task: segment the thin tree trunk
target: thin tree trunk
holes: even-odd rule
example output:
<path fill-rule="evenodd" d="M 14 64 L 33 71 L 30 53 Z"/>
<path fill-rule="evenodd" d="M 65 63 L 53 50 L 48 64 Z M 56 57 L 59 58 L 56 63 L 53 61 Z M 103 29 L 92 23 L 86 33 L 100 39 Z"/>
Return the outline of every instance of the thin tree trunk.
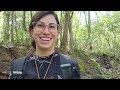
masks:
<path fill-rule="evenodd" d="M 89 50 L 92 50 L 92 45 L 91 32 L 91 18 L 90 11 L 88 11 L 88 26 L 87 24 L 88 30 L 88 40 L 89 44 L 88 42 L 89 46 Z"/>
<path fill-rule="evenodd" d="M 86 25 L 88 24 L 86 14 L 85 10 L 83 13 L 84 13 Z"/>
<path fill-rule="evenodd" d="M 14 32 L 14 11 L 12 11 L 11 16 L 11 23 L 12 21 L 11 25 L 11 29 L 10 33 L 11 37 L 11 42 L 14 42 L 14 36 L 13 38 L 14 34 L 13 36 Z"/>
<path fill-rule="evenodd" d="M 32 20 L 32 11 L 30 11 L 30 17 Z"/>
<path fill-rule="evenodd" d="M 68 26 L 69 32 L 70 41 L 69 46 L 71 54 L 73 51 L 74 40 L 73 36 L 72 25 L 72 17 L 74 12 L 72 11 L 70 15 Z"/>
<path fill-rule="evenodd" d="M 91 15 L 90 15 L 90 11 L 88 11 L 88 18 L 86 18 L 86 12 L 84 12 L 84 15 L 85 15 L 85 21 L 86 21 L 87 31 L 88 31 L 88 36 L 86 41 L 86 46 L 84 47 L 85 49 L 87 48 L 87 49 L 92 50 L 92 40 L 91 40 Z M 89 46 L 89 47 L 88 46 Z M 88 48 L 87 47 L 88 47 Z"/>
<path fill-rule="evenodd" d="M 62 23 L 64 22 L 63 17 L 63 11 L 61 11 L 61 12 L 60 16 L 61 14 L 60 19 L 61 26 L 60 31 L 60 42 L 62 42 L 63 30 L 63 24 Z"/>
<path fill-rule="evenodd" d="M 22 44 L 24 40 L 24 31 L 27 31 L 26 28 L 25 15 L 26 11 L 23 11 L 23 18 L 22 31 Z"/>
<path fill-rule="evenodd" d="M 10 28 L 10 22 L 9 24 L 10 20 L 10 12 L 8 11 L 4 11 L 3 16 L 4 14 L 3 27 L 3 32 L 4 30 L 3 34 L 4 38 L 3 42 L 8 42 L 10 38 L 9 32 Z"/>
<path fill-rule="evenodd" d="M 62 23 L 63 25 L 62 19 L 63 21 L 63 12 L 61 10 L 60 15 L 60 29 L 59 27 L 60 32 L 59 30 L 60 34 L 56 44 L 57 47 L 55 48 L 58 50 L 60 50 L 60 44 L 62 40 L 62 28 L 63 30 L 62 25 L 63 27 Z"/>
<path fill-rule="evenodd" d="M 26 11 L 23 11 L 23 30 L 26 31 L 27 31 L 26 28 L 26 16 L 25 18 L 26 14 Z"/>
<path fill-rule="evenodd" d="M 17 25 L 16 16 L 16 12 L 14 12 L 14 22 L 16 23 L 14 23 L 16 36 L 16 42 L 18 43 L 19 42 L 18 38 L 18 34 L 17 30 L 18 32 Z"/>

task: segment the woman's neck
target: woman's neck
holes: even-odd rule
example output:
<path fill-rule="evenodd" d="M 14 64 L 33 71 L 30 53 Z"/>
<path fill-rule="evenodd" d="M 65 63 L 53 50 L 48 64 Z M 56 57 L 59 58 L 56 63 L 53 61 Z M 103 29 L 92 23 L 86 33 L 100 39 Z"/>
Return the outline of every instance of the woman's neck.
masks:
<path fill-rule="evenodd" d="M 35 55 L 36 53 L 36 55 L 41 57 L 42 56 L 48 56 L 54 53 L 55 52 L 54 48 L 52 49 L 47 50 L 43 49 L 41 50 L 40 48 L 36 48 Z"/>

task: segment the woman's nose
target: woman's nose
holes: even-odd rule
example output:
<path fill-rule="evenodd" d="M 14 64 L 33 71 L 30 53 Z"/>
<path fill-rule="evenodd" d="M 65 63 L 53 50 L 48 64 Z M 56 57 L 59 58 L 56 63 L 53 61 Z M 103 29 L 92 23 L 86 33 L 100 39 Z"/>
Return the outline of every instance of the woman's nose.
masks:
<path fill-rule="evenodd" d="M 46 25 L 43 31 L 43 33 L 47 34 L 51 33 L 49 31 L 49 27 L 47 26 Z"/>

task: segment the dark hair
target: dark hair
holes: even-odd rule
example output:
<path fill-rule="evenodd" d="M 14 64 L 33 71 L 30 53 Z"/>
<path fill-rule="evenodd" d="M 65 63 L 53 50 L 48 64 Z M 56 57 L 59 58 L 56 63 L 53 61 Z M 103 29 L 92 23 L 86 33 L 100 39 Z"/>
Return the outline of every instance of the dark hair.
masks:
<path fill-rule="evenodd" d="M 42 18 L 45 16 L 50 14 L 53 15 L 56 20 L 58 25 L 60 25 L 60 24 L 57 14 L 53 11 L 39 11 L 32 17 L 29 27 L 29 32 L 35 27 L 32 27 L 36 25 L 37 24 L 32 22 L 37 22 Z M 33 40 L 31 44 L 32 44 L 32 46 L 36 49 L 35 41 Z M 30 35 L 31 35 L 31 34 L 30 33 Z"/>

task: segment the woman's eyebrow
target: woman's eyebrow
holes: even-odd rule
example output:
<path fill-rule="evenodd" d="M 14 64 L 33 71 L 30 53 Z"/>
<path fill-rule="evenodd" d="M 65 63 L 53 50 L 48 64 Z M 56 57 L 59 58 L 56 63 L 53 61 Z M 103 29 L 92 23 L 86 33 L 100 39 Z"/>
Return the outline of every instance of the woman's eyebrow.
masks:
<path fill-rule="evenodd" d="M 44 24 L 46 23 L 42 21 L 37 21 L 43 23 Z M 48 24 L 57 24 L 52 22 L 50 23 Z"/>

